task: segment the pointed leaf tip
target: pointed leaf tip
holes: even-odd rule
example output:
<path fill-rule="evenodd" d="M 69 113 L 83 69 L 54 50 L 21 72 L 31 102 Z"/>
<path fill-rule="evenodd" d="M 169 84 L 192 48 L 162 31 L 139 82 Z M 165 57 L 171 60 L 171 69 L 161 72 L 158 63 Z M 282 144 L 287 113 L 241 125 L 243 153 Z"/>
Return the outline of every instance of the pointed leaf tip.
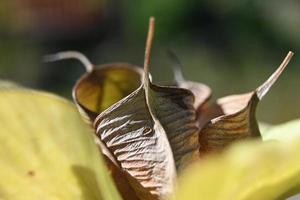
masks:
<path fill-rule="evenodd" d="M 231 143 L 235 141 L 244 139 L 252 137 L 261 137 L 260 131 L 258 127 L 257 122 L 255 115 L 256 109 L 258 103 L 265 95 L 271 87 L 276 81 L 287 65 L 294 53 L 289 52 L 281 64 L 278 68 L 262 85 L 258 87 L 255 91 L 243 94 L 237 95 L 233 95 L 225 97 L 218 99 L 214 107 L 211 107 L 211 110 L 215 110 L 218 114 L 215 118 L 211 119 L 209 123 L 202 129 L 199 136 L 200 144 L 200 152 L 204 153 L 207 152 L 214 152 L 222 150 Z"/>
<path fill-rule="evenodd" d="M 278 68 L 263 84 L 256 89 L 256 93 L 259 100 L 261 100 L 269 90 L 279 77 L 286 67 L 293 56 L 294 54 L 293 52 L 289 51 L 287 55 Z"/>
<path fill-rule="evenodd" d="M 144 82 L 146 87 L 148 87 L 149 79 L 149 70 L 150 62 L 151 50 L 154 36 L 155 26 L 155 21 L 154 17 L 150 17 L 149 22 L 148 34 L 147 37 L 145 50 L 144 65 Z"/>

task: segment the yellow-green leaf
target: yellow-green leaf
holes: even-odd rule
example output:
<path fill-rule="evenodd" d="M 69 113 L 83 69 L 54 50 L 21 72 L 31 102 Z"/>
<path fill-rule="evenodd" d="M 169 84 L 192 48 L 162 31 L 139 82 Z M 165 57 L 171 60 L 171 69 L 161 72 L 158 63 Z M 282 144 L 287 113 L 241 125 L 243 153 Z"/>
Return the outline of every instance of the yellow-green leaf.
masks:
<path fill-rule="evenodd" d="M 255 141 L 251 141 L 235 144 L 222 154 L 216 155 L 203 160 L 193 166 L 184 173 L 180 179 L 176 200 L 197 200 L 201 199 L 210 200 L 266 200 L 283 199 L 292 195 L 300 192 L 300 136 L 298 135 L 294 140 L 266 141 L 267 142 Z M 289 131 L 280 133 L 287 135 Z"/>
<path fill-rule="evenodd" d="M 286 123 L 269 127 L 265 132 L 262 132 L 263 141 L 264 140 L 269 140 L 273 139 L 278 140 L 288 140 L 293 139 L 297 137 L 300 137 L 300 119 L 295 120 L 291 121 L 290 121 Z"/>
<path fill-rule="evenodd" d="M 68 102 L 51 94 L 27 90 L 9 89 L 0 89 L 0 139 L 1 143 L 0 148 L 0 199 L 7 200 L 65 200 L 69 199 L 76 200 L 115 200 L 120 198 L 101 158 L 100 152 L 94 142 L 92 133 L 77 112 L 75 106 Z"/>
<path fill-rule="evenodd" d="M 0 80 L 0 89 L 7 89 L 16 88 L 20 88 L 22 87 L 13 82 L 5 80 Z"/>

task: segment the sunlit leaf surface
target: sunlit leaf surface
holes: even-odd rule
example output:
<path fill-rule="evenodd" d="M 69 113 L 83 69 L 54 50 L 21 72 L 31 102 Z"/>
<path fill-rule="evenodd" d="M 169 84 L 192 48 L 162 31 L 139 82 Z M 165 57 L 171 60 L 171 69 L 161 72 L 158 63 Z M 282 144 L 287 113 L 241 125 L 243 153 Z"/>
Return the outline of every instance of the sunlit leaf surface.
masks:
<path fill-rule="evenodd" d="M 19 88 L 20 88 L 22 87 L 13 82 L 5 80 L 0 80 L 0 88 L 3 89 Z"/>
<path fill-rule="evenodd" d="M 27 90 L 9 89 L 0 89 L 0 139 L 1 143 L 0 148 L 0 199 L 7 200 L 65 200 L 69 199 L 76 200 L 97 200 L 101 199 L 114 200 L 120 199 L 104 165 L 93 139 L 92 133 L 82 120 L 76 109 L 72 104 L 53 95 L 40 92 L 35 92 Z"/>
<path fill-rule="evenodd" d="M 269 140 L 273 139 L 278 140 L 292 140 L 297 137 L 300 137 L 300 119 L 295 120 L 291 121 L 278 125 L 274 126 L 270 126 L 265 132 L 262 132 L 263 141 L 264 140 Z"/>
<path fill-rule="evenodd" d="M 300 124 L 299 120 L 272 128 L 264 134 L 266 141 L 249 141 L 234 145 L 222 154 L 213 156 L 202 161 L 196 164 L 186 171 L 180 179 L 179 188 L 177 192 L 177 200 L 197 200 L 201 199 L 210 200 L 229 200 L 233 199 L 238 200 L 265 200 L 284 199 L 292 195 L 300 192 L 300 139 L 299 130 Z M 291 140 L 285 140 L 286 137 L 294 138 Z"/>

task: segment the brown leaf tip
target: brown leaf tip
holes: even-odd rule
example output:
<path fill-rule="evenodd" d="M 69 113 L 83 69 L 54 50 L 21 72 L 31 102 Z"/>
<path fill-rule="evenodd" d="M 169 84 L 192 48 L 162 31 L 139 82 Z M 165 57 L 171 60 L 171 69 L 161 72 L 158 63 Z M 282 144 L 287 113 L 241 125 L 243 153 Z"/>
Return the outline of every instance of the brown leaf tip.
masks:
<path fill-rule="evenodd" d="M 261 100 L 269 90 L 279 77 L 286 67 L 293 56 L 294 54 L 293 52 L 289 51 L 287 55 L 275 72 L 260 86 L 256 89 L 256 93 L 259 100 Z"/>
<path fill-rule="evenodd" d="M 146 85 L 148 81 L 149 83 L 149 68 L 150 62 L 151 50 L 153 41 L 155 25 L 155 19 L 154 17 L 150 17 L 149 22 L 148 34 L 147 37 L 145 50 L 144 67 L 144 82 Z"/>

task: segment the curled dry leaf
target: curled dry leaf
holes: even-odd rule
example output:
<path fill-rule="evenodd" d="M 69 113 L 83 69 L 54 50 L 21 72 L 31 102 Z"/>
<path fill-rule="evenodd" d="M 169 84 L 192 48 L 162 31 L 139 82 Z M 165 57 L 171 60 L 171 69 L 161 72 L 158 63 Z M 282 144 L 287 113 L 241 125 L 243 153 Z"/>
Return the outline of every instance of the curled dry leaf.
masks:
<path fill-rule="evenodd" d="M 103 111 L 135 90 L 141 83 L 143 72 L 142 68 L 126 63 L 114 63 L 96 66 L 90 62 L 88 58 L 81 53 L 74 51 L 68 51 L 66 52 L 62 52 L 46 56 L 46 61 L 54 61 L 73 58 L 77 59 L 83 63 L 87 72 L 78 80 L 73 89 L 73 98 L 78 109 L 84 118 L 88 117 L 87 122 L 89 123 L 93 123 L 95 118 Z M 129 184 L 127 184 L 127 180 L 123 172 L 119 170 L 112 161 L 111 155 L 102 143 L 101 141 L 97 140 L 96 142 L 100 148 L 101 153 L 102 152 L 111 175 L 115 181 L 117 187 L 121 195 L 125 198 L 133 200 L 138 199 Z"/>
<path fill-rule="evenodd" d="M 180 168 L 193 159 L 198 158 L 198 153 L 199 146 L 195 115 L 195 111 L 193 108 L 194 99 L 192 94 L 189 90 L 173 87 L 163 87 L 155 85 L 149 80 L 149 61 L 154 29 L 154 18 L 150 19 L 148 36 L 146 45 L 143 82 L 136 90 L 101 113 L 96 119 L 94 125 L 96 129 L 96 133 L 100 140 L 110 153 L 114 163 L 122 170 L 126 173 L 128 181 L 134 189 L 138 197 L 143 200 L 164 199 L 172 193 L 176 176 L 176 167 Z"/>
<path fill-rule="evenodd" d="M 83 115 L 88 115 L 90 121 L 93 123 L 95 118 L 103 111 L 112 105 L 128 95 L 136 89 L 141 83 L 143 70 L 141 68 L 127 63 L 114 63 L 103 65 L 96 67 L 82 54 L 78 52 L 72 51 L 68 51 L 66 52 L 62 52 L 52 55 L 46 56 L 46 61 L 53 61 L 72 58 L 77 59 L 83 63 L 85 67 L 87 72 L 78 80 L 73 89 L 73 98 L 76 104 Z"/>
<path fill-rule="evenodd" d="M 106 157 L 106 162 L 120 192 L 124 199 L 139 200 L 165 199 L 173 192 L 177 171 L 206 153 L 219 151 L 234 141 L 251 137 L 259 137 L 260 133 L 255 116 L 256 107 L 259 102 L 278 78 L 282 72 L 292 56 L 291 51 L 280 66 L 268 80 L 254 91 L 245 94 L 228 96 L 220 99 L 212 105 L 208 102 L 211 96 L 211 91 L 209 87 L 203 84 L 185 80 L 182 74 L 181 65 L 174 54 L 170 54 L 174 64 L 175 77 L 178 87 L 164 87 L 153 84 L 150 79 L 149 66 L 150 53 L 153 37 L 155 19 L 151 18 L 146 46 L 144 71 L 130 64 L 119 63 L 103 65 L 96 69 L 85 56 L 77 52 L 63 52 L 46 57 L 50 61 L 68 58 L 77 58 L 85 65 L 87 72 L 77 82 L 73 90 L 73 98 L 82 114 L 89 117 L 89 122 L 93 122 L 100 149 Z"/>
<path fill-rule="evenodd" d="M 235 95 L 225 97 L 218 100 L 214 105 L 207 109 L 208 112 L 213 113 L 219 117 L 214 118 L 207 124 L 204 127 L 200 132 L 199 136 L 200 148 L 200 155 L 204 155 L 208 152 L 213 152 L 221 150 L 229 144 L 234 141 L 252 137 L 260 137 L 260 132 L 258 128 L 257 121 L 255 117 L 256 108 L 258 103 L 265 95 L 278 78 L 285 68 L 293 55 L 293 53 L 289 52 L 284 60 L 277 70 L 270 76 L 270 78 L 255 90 L 251 92 L 245 94 Z"/>

